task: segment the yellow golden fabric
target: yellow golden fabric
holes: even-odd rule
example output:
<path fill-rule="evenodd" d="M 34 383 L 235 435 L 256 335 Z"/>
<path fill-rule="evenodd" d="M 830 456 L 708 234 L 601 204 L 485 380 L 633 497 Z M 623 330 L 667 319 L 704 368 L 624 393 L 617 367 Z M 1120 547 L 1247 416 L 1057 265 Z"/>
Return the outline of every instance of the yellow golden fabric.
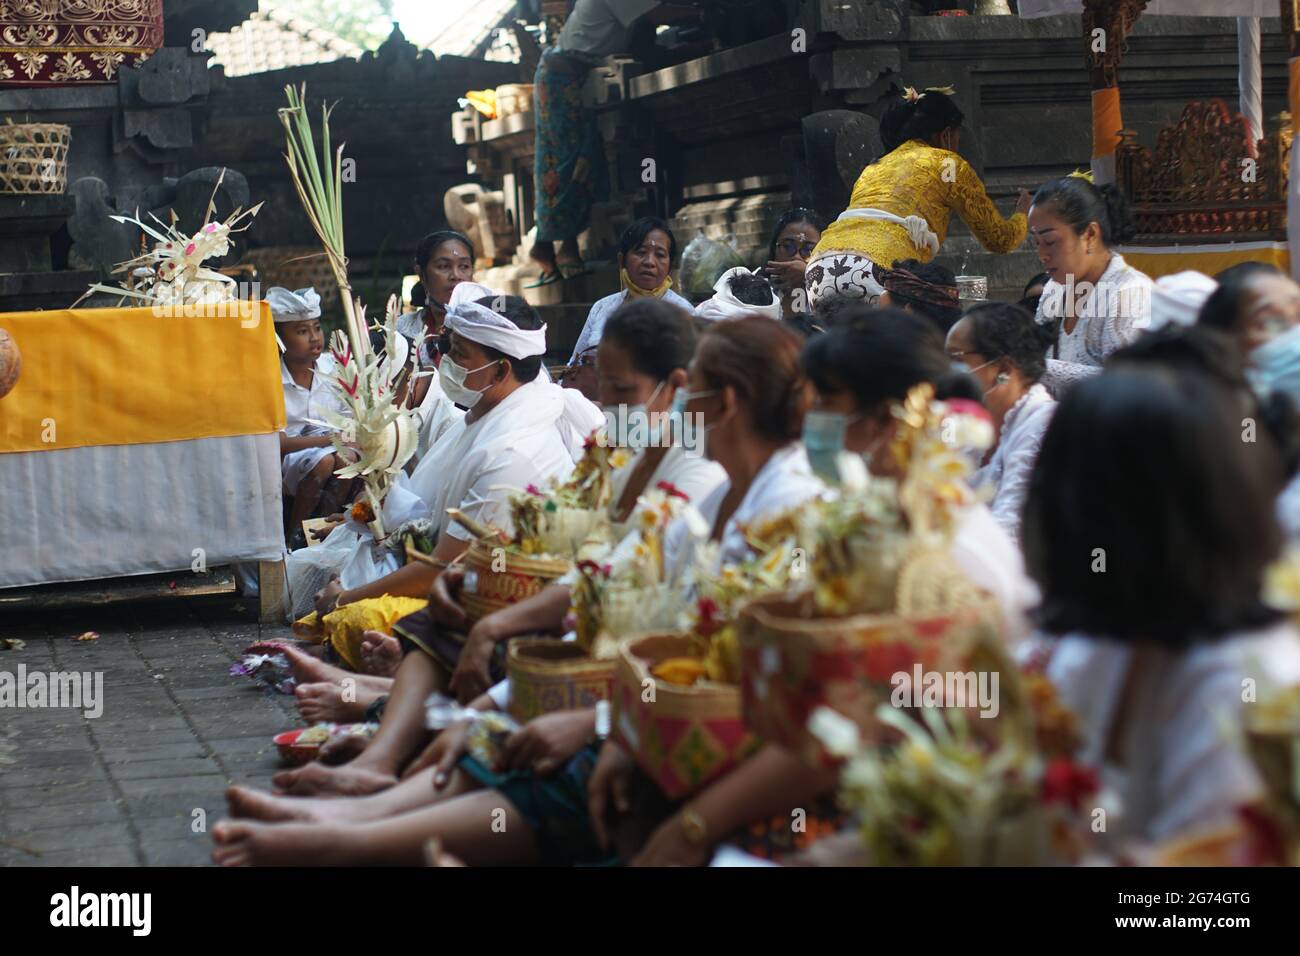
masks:
<path fill-rule="evenodd" d="M 378 598 L 365 599 L 344 605 L 325 615 L 321 622 L 324 633 L 324 642 L 330 645 L 351 670 L 360 671 L 362 667 L 360 648 L 366 631 L 374 630 L 391 635 L 393 625 L 403 618 L 427 607 L 428 601 L 416 598 L 385 595 Z"/>
<path fill-rule="evenodd" d="M 243 302 L 189 309 L 190 315 L 159 316 L 149 307 L 0 313 L 0 325 L 10 333 L 23 355 L 22 376 L 0 407 L 0 454 L 91 446 L 141 444 L 278 432 L 285 426 L 284 394 L 269 305 Z"/>
<path fill-rule="evenodd" d="M 903 217 L 918 215 L 924 217 L 942 245 L 948 230 L 950 214 L 957 213 L 984 247 L 995 253 L 1009 253 L 1027 238 L 1027 217 L 1019 212 L 1006 219 L 996 209 L 974 169 L 957 153 L 929 146 L 920 140 L 909 140 L 864 169 L 854 187 L 849 208 L 875 208 Z M 903 226 L 879 220 L 851 219 L 833 222 L 824 232 L 813 256 L 832 251 L 858 253 L 885 267 L 904 259 L 930 260 L 933 256 L 928 248 L 914 246 Z"/>

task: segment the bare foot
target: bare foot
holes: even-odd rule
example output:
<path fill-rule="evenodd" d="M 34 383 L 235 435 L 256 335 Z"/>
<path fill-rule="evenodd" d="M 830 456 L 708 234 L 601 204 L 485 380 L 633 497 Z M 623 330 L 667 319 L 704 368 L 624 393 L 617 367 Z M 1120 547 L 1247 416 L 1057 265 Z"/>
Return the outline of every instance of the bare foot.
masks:
<path fill-rule="evenodd" d="M 364 719 L 367 708 L 381 695 L 372 688 L 350 676 L 337 683 L 321 683 L 299 684 L 294 690 L 298 708 L 304 719 L 313 724 L 323 722 L 350 723 L 360 722 Z"/>
<path fill-rule="evenodd" d="M 355 822 L 371 818 L 355 807 L 355 801 L 335 798 L 297 797 L 278 796 L 241 786 L 231 786 L 225 793 L 232 818 L 255 819 L 267 822 Z"/>
<path fill-rule="evenodd" d="M 347 734 L 340 737 L 332 739 L 320 748 L 318 761 L 328 766 L 335 766 L 347 763 L 361 754 L 369 744 L 370 738 L 360 734 Z"/>
<path fill-rule="evenodd" d="M 280 650 L 287 658 L 294 676 L 300 684 L 307 684 L 337 681 L 345 677 L 351 676 L 350 672 L 338 667 L 326 663 L 320 659 L 288 645 L 284 645 Z"/>
<path fill-rule="evenodd" d="M 247 821 L 220 821 L 213 828 L 214 849 L 211 858 L 220 866 L 343 865 L 346 854 L 340 850 L 346 839 L 347 827 L 308 823 L 290 823 L 272 824 Z"/>
<path fill-rule="evenodd" d="M 360 648 L 360 655 L 365 669 L 369 674 L 390 678 L 395 677 L 403 657 L 400 644 L 397 638 L 375 630 L 366 630 Z"/>
<path fill-rule="evenodd" d="M 377 770 L 349 765 L 326 767 L 314 762 L 303 767 L 275 774 L 271 781 L 280 793 L 309 796 L 314 795 L 363 796 L 389 788 L 398 783 L 395 775 Z"/>

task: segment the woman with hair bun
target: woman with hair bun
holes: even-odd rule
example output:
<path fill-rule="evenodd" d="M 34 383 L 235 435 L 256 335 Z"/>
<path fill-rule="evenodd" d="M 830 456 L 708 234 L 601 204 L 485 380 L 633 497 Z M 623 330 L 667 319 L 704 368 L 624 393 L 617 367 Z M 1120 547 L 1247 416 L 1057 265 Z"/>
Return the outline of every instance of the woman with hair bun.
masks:
<path fill-rule="evenodd" d="M 1131 341 L 1150 324 L 1152 279 L 1129 265 L 1113 248 L 1137 233 L 1126 198 L 1113 184 L 1098 188 L 1081 176 L 1070 176 L 1045 183 L 1035 194 L 1029 213 L 1030 232 L 1049 280 L 1044 287 L 1036 318 L 1060 329 L 1050 348 L 1045 383 L 1054 390 L 1097 373 L 1108 355 Z"/>
<path fill-rule="evenodd" d="M 873 264 L 886 268 L 900 260 L 930 261 L 937 254 L 945 238 L 952 212 L 964 220 L 984 247 L 996 253 L 1008 253 L 1025 241 L 1030 195 L 1022 190 L 1014 215 L 1003 219 L 973 168 L 957 153 L 964 116 L 946 91 L 928 90 L 918 94 L 910 89 L 886 111 L 879 128 L 887 154 L 864 169 L 854 187 L 848 209 L 824 231 L 805 272 L 810 307 L 815 310 L 819 300 L 835 297 L 863 299 L 873 306 L 884 290 L 873 274 Z"/>

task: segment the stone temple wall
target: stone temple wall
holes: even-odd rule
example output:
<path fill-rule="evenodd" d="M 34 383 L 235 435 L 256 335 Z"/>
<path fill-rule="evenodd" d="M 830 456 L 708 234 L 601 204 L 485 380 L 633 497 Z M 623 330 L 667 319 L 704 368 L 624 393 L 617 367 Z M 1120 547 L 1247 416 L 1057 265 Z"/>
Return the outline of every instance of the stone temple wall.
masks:
<path fill-rule="evenodd" d="M 267 202 L 246 238 L 249 248 L 296 248 L 317 244 L 287 172 L 283 153 L 286 139 L 276 111 L 285 104 L 285 86 L 305 84 L 310 114 L 317 124 L 322 103 L 337 104 L 330 117 L 334 145 L 345 144 L 344 157 L 355 161 L 355 182 L 344 182 L 344 231 L 354 287 L 364 288 L 375 279 L 386 290 L 407 272 L 418 240 L 430 231 L 446 227 L 443 196 L 450 187 L 467 181 L 464 150 L 453 142 L 449 120 L 464 92 L 517 81 L 519 68 L 512 64 L 434 55 L 417 49 L 398 34 L 359 60 L 348 59 L 214 81 L 203 129 L 192 153 L 210 165 L 230 164 L 246 175 L 252 200 Z"/>

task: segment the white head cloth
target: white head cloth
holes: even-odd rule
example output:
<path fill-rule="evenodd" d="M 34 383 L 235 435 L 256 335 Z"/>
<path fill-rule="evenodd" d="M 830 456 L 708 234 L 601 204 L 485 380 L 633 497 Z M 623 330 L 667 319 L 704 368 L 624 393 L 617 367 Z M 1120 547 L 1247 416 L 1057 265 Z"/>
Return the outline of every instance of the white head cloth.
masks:
<path fill-rule="evenodd" d="M 1186 326 L 1194 324 L 1201 308 L 1206 300 L 1218 287 L 1217 281 L 1197 271 L 1185 271 L 1175 274 L 1163 276 L 1156 281 L 1151 293 L 1151 322 L 1149 328 L 1155 330 L 1170 324 Z"/>
<path fill-rule="evenodd" d="M 778 320 L 781 318 L 781 304 L 779 299 L 773 292 L 770 304 L 760 306 L 752 305 L 742 302 L 731 292 L 730 285 L 731 279 L 737 275 L 752 276 L 751 271 L 743 267 L 734 267 L 721 274 L 714 287 L 715 295 L 698 306 L 695 311 L 695 316 L 708 321 L 716 321 L 741 317 L 747 315 L 755 314 Z"/>
<path fill-rule="evenodd" d="M 536 330 L 522 330 L 506 317 L 473 301 L 468 301 L 449 306 L 444 327 L 480 345 L 493 348 L 515 359 L 521 359 L 544 354 L 546 350 L 546 324 Z"/>
<path fill-rule="evenodd" d="M 314 288 L 306 288 L 293 291 L 280 287 L 273 287 L 267 290 L 266 300 L 271 306 L 274 323 L 302 321 L 321 317 L 320 297 Z"/>
<path fill-rule="evenodd" d="M 474 282 L 461 282 L 454 287 L 448 304 L 448 309 L 465 302 L 472 302 L 485 297 L 504 294 L 490 288 L 480 283 Z"/>

